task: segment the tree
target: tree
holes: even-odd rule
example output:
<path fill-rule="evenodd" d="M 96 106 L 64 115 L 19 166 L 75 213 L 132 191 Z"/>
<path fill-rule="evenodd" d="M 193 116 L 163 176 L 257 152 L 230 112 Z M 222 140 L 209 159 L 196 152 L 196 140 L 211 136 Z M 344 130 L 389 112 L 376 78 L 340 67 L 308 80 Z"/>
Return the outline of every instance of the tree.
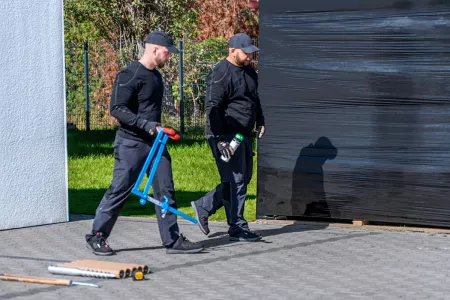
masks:
<path fill-rule="evenodd" d="M 81 21 L 89 21 L 105 40 L 116 43 L 118 49 L 124 45 L 134 45 L 135 48 L 132 54 L 142 53 L 143 47 L 143 41 L 149 32 L 155 30 L 165 31 L 175 39 L 185 37 L 189 38 L 196 34 L 196 28 L 197 12 L 190 0 L 80 0 L 66 0 L 77 3 L 78 11 L 77 17 Z"/>
<path fill-rule="evenodd" d="M 118 70 L 141 55 L 143 50 L 143 41 L 148 33 L 153 30 L 161 30 L 167 32 L 176 40 L 183 37 L 192 38 L 196 33 L 196 21 L 197 11 L 192 6 L 191 0 L 64 0 L 65 24 L 66 58 L 67 106 L 68 116 L 78 116 L 79 120 L 83 118 L 85 105 L 84 78 L 83 43 L 89 40 L 89 62 L 91 98 L 91 110 L 94 122 L 106 124 L 110 124 L 108 105 L 113 82 Z M 177 70 L 172 67 L 166 74 L 172 82 Z"/>
<path fill-rule="evenodd" d="M 165 31 L 172 36 L 174 40 L 185 40 L 184 60 L 186 61 L 184 72 L 185 80 L 184 90 L 186 95 L 185 104 L 186 111 L 192 110 L 191 115 L 199 115 L 203 112 L 204 79 L 211 67 L 227 54 L 227 38 L 238 32 L 244 32 L 253 37 L 258 37 L 258 0 L 64 0 L 65 19 L 67 102 L 68 117 L 73 112 L 80 115 L 84 112 L 84 97 L 83 42 L 90 40 L 89 57 L 92 120 L 106 125 L 110 122 L 108 106 L 114 78 L 119 70 L 133 60 L 139 58 L 143 50 L 144 39 L 150 31 L 157 30 Z M 162 70 L 163 75 L 173 90 L 175 102 L 172 106 L 179 109 L 178 94 L 178 73 L 175 58 L 173 62 Z M 191 41 L 194 39 L 202 39 L 205 41 Z"/>
<path fill-rule="evenodd" d="M 250 37 L 258 37 L 259 0 L 195 0 L 193 3 L 195 8 L 199 11 L 199 15 L 198 28 L 199 32 L 197 36 L 200 39 L 206 39 L 220 37 L 229 38 L 236 33 L 241 32 L 247 33 Z"/>

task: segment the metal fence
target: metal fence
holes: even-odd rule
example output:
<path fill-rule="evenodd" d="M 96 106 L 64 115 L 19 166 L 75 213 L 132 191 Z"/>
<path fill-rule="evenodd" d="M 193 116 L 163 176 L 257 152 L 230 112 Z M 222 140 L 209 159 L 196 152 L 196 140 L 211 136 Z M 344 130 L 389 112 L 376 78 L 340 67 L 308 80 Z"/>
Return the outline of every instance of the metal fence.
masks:
<path fill-rule="evenodd" d="M 66 84 L 67 116 L 68 128 L 86 130 L 111 128 L 117 125 L 117 121 L 109 115 L 109 102 L 114 80 L 118 72 L 127 65 L 142 55 L 143 45 L 127 45 L 119 43 L 86 43 L 68 43 L 65 48 L 66 68 Z M 178 129 L 182 133 L 187 130 L 204 126 L 204 99 L 206 91 L 205 81 L 208 73 L 215 64 L 228 55 L 228 41 L 221 39 L 198 41 L 178 41 L 178 48 L 182 52 L 178 55 L 174 55 L 161 71 L 164 78 L 165 86 L 162 120 L 163 124 Z M 257 53 L 254 54 L 253 65 L 257 68 Z M 259 42 L 255 40 L 255 46 Z"/>

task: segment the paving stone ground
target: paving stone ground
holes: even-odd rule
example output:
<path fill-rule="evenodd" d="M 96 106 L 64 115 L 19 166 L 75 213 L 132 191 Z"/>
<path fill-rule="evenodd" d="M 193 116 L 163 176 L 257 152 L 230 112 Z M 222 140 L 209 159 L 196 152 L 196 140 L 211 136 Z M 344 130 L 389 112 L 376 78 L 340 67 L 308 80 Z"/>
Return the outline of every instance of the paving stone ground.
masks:
<path fill-rule="evenodd" d="M 328 227 L 322 224 L 292 225 L 253 223 L 251 228 L 263 235 L 265 240 L 255 243 L 229 242 L 226 234 L 227 228 L 225 223 L 211 223 L 211 236 L 205 237 L 195 225 L 180 220 L 181 231 L 191 240 L 201 242 L 208 248 L 205 253 L 193 255 L 167 255 L 162 247 L 156 221 L 152 219 L 121 217 L 117 222 L 109 242 L 119 254 L 109 257 L 96 257 L 85 247 L 84 234 L 90 230 L 92 220 L 82 218 L 78 221 L 19 229 L 0 231 L 0 273 L 61 278 L 98 283 L 102 288 L 56 286 L 0 281 L 0 300 L 51 299 L 97 299 L 324 299 L 450 299 L 450 248 L 449 237 L 445 234 L 438 234 Z M 129 279 L 101 279 L 53 275 L 47 272 L 48 265 L 81 259 L 95 259 L 119 262 L 135 262 L 149 265 L 153 273 L 147 275 L 147 281 L 136 282 Z"/>

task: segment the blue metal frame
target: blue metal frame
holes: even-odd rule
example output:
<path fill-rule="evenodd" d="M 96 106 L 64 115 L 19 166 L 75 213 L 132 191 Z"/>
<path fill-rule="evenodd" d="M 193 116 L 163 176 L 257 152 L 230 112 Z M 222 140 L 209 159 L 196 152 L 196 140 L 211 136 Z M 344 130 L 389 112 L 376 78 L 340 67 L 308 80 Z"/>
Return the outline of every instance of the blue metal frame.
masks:
<path fill-rule="evenodd" d="M 162 208 L 162 218 L 169 211 L 192 222 L 192 223 L 196 224 L 199 222 L 195 219 L 183 213 L 172 207 L 168 203 L 168 199 L 165 194 L 163 196 L 165 201 L 160 201 L 149 196 L 148 193 L 152 182 L 159 164 L 163 151 L 168 139 L 168 135 L 164 132 L 162 127 L 159 132 L 148 156 L 140 173 L 137 181 L 132 190 L 132 193 L 140 197 L 140 204 L 144 206 L 148 200 L 150 202 Z M 145 185 L 144 191 L 140 191 L 139 188 L 149 167 L 153 160 L 154 160 L 152 167 L 150 171 L 147 183 Z"/>

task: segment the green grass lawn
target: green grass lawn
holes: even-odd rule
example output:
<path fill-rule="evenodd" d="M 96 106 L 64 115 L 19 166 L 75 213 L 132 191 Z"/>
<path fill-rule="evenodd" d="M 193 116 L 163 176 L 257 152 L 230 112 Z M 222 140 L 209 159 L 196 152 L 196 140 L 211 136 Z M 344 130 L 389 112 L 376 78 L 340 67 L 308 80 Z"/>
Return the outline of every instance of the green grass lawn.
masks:
<path fill-rule="evenodd" d="M 71 213 L 88 214 L 95 214 L 95 210 L 111 181 L 114 160 L 112 148 L 116 130 L 95 130 L 90 132 L 84 131 L 68 131 L 68 156 L 69 178 L 69 209 Z M 218 172 L 210 150 L 201 132 L 185 135 L 181 141 L 175 142 L 170 139 L 167 146 L 172 158 L 172 166 L 175 185 L 176 199 L 178 209 L 194 217 L 189 201 L 198 199 L 211 190 L 220 182 Z M 149 203 L 143 206 L 139 204 L 138 197 L 131 195 L 121 212 L 121 216 L 155 217 L 154 206 Z M 256 203 L 256 156 L 255 156 L 253 180 L 248 187 L 248 192 L 245 213 L 245 218 L 250 221 L 255 219 Z M 227 220 L 223 208 L 209 219 L 223 221 Z"/>

